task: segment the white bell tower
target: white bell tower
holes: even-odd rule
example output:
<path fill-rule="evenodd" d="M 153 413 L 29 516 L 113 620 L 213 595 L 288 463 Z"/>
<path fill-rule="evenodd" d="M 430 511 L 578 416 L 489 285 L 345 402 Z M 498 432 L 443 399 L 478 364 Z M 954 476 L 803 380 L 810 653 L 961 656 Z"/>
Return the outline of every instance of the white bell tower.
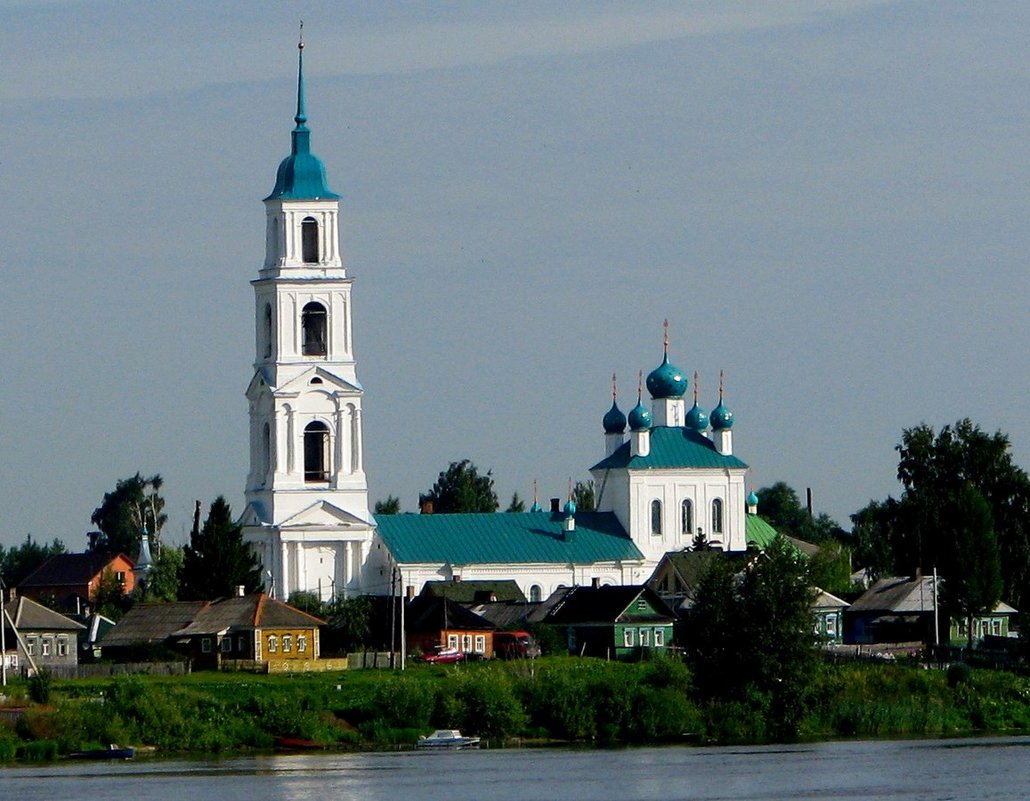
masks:
<path fill-rule="evenodd" d="M 303 39 L 299 43 L 297 109 L 290 153 L 279 165 L 275 187 L 266 199 L 266 254 L 258 278 L 252 281 L 255 291 L 256 336 L 255 373 L 246 392 L 250 413 L 250 467 L 246 487 L 247 506 L 243 516 L 244 538 L 261 557 L 268 590 L 283 601 L 294 591 L 314 592 L 322 599 L 361 592 L 362 567 L 367 558 L 373 532 L 363 465 L 361 426 L 362 388 L 356 376 L 352 337 L 351 300 L 352 279 L 347 278 L 339 247 L 339 196 L 328 189 L 323 164 L 310 150 L 303 82 Z"/>

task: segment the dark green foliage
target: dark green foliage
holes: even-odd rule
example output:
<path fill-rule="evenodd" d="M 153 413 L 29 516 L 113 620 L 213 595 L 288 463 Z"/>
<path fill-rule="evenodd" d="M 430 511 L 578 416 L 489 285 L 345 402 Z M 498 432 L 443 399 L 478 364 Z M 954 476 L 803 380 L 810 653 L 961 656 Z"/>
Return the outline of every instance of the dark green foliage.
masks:
<path fill-rule="evenodd" d="M 201 531 L 191 533 L 191 543 L 185 547 L 180 596 L 183 600 L 209 600 L 233 595 L 237 586 L 242 585 L 249 594 L 263 588 L 260 560 L 243 541 L 242 528 L 233 518 L 231 508 L 224 498 L 220 496 L 213 502 Z"/>
<path fill-rule="evenodd" d="M 0 762 L 9 762 L 15 760 L 20 741 L 13 731 L 5 726 L 0 727 Z"/>
<path fill-rule="evenodd" d="M 392 515 L 399 514 L 401 511 L 399 498 L 395 496 L 390 495 L 384 500 L 377 500 L 374 506 L 374 515 Z"/>
<path fill-rule="evenodd" d="M 43 762 L 52 761 L 56 759 L 58 755 L 58 743 L 51 740 L 37 740 L 23 743 L 18 748 L 16 753 L 18 760 L 29 762 Z"/>
<path fill-rule="evenodd" d="M 159 474 L 145 478 L 139 472 L 132 477 L 118 481 L 114 490 L 105 494 L 102 503 L 92 514 L 91 521 L 103 535 L 90 545 L 92 549 L 112 553 L 123 553 L 131 558 L 135 557 L 139 550 L 141 533 L 145 530 L 154 535 L 156 543 L 160 543 L 160 532 L 168 517 L 163 513 L 164 501 L 159 494 L 164 481 Z"/>
<path fill-rule="evenodd" d="M 509 513 L 519 513 L 525 511 L 525 504 L 517 492 L 517 491 L 513 493 L 511 501 L 509 505 L 505 511 Z"/>
<path fill-rule="evenodd" d="M 29 533 L 21 545 L 9 548 L 0 544 L 0 576 L 7 587 L 16 587 L 25 578 L 51 556 L 65 552 L 65 546 L 60 540 L 55 538 L 49 545 L 37 543 Z"/>
<path fill-rule="evenodd" d="M 53 678 L 51 672 L 44 668 L 36 671 L 34 675 L 29 679 L 28 686 L 29 698 L 36 703 L 41 704 L 49 704 L 52 690 Z"/>
<path fill-rule="evenodd" d="M 469 459 L 452 462 L 446 471 L 442 471 L 433 487 L 427 493 L 419 495 L 419 504 L 422 509 L 426 503 L 431 503 L 434 513 L 480 513 L 497 511 L 499 504 L 493 485 L 492 471 L 487 471 L 486 475 L 480 476 L 476 467 Z"/>
<path fill-rule="evenodd" d="M 958 663 L 950 664 L 946 672 L 948 686 L 953 688 L 970 680 L 973 672 L 971 667 L 964 663 Z"/>
<path fill-rule="evenodd" d="M 371 625 L 373 609 L 372 602 L 366 595 L 350 599 L 336 597 L 325 609 L 325 616 L 332 632 L 338 641 L 339 648 L 344 652 L 356 651 L 368 645 L 371 638 Z"/>
<path fill-rule="evenodd" d="M 97 612 L 115 621 L 119 620 L 128 609 L 130 605 L 130 599 L 126 596 L 123 582 L 119 580 L 115 572 L 108 568 L 104 570 L 91 600 Z"/>
<path fill-rule="evenodd" d="M 784 738 L 796 734 L 807 709 L 809 684 L 818 657 L 813 647 L 810 592 L 803 558 L 782 538 L 778 538 L 740 574 L 734 574 L 726 561 L 715 554 L 701 579 L 687 623 L 687 653 L 700 699 L 745 703 L 770 722 L 770 735 Z"/>
<path fill-rule="evenodd" d="M 148 602 L 166 602 L 178 600 L 182 569 L 184 562 L 184 552 L 182 548 L 164 545 L 153 559 L 152 567 L 142 582 L 137 583 L 134 593 L 136 600 Z"/>
<path fill-rule="evenodd" d="M 1003 587 L 998 547 L 993 528 L 990 509 L 983 497 L 975 488 L 968 484 L 959 490 L 953 508 L 953 515 L 948 521 L 948 537 L 952 540 L 955 551 L 942 591 L 944 606 L 966 619 L 968 636 L 968 648 L 973 649 L 973 619 L 991 612 L 999 601 Z"/>
<path fill-rule="evenodd" d="M 837 595 L 847 593 L 852 590 L 851 570 L 851 553 L 848 547 L 839 542 L 827 541 L 820 546 L 819 552 L 810 557 L 807 566 L 810 584 Z"/>
<path fill-rule="evenodd" d="M 764 487 L 758 490 L 758 513 L 781 534 L 819 544 L 841 539 L 846 534 L 835 521 L 825 514 L 821 513 L 813 517 L 801 503 L 795 490 L 784 482 L 778 482 L 769 487 Z"/>
<path fill-rule="evenodd" d="M 594 511 L 596 507 L 595 489 L 593 480 L 584 481 L 577 481 L 574 486 L 572 493 L 572 499 L 575 503 L 578 511 L 585 512 Z"/>
<path fill-rule="evenodd" d="M 298 590 L 290 593 L 288 600 L 289 605 L 314 616 L 319 617 L 323 617 L 325 610 L 325 606 L 314 592 Z"/>

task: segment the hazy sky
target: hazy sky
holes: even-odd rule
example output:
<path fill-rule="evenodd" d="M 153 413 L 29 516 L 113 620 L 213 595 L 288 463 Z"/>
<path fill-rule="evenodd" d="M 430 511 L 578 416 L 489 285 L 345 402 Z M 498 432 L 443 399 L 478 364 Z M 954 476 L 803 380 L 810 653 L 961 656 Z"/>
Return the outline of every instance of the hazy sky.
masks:
<path fill-rule="evenodd" d="M 363 385 L 366 464 L 371 500 L 397 494 L 408 511 L 448 462 L 466 457 L 494 473 L 503 508 L 513 494 L 556 496 L 604 455 L 600 419 L 610 404 L 609 375 L 618 372 L 622 408 L 633 406 L 637 373 L 660 363 L 663 318 L 670 319 L 672 361 L 689 374 L 699 370 L 703 406 L 715 406 L 719 369 L 726 370 L 726 403 L 736 414 L 735 452 L 751 465 L 753 487 L 784 479 L 841 521 L 870 500 L 898 492 L 894 447 L 905 427 L 971 417 L 987 430 L 1008 432 L 1018 462 L 1030 465 L 1030 327 L 1028 323 L 1030 4 L 946 2 L 464 2 L 234 2 L 124 3 L 0 0 L 0 424 L 0 543 L 56 537 L 81 550 L 91 513 L 115 481 L 139 471 L 164 475 L 170 540 L 185 540 L 193 502 L 224 495 L 241 512 L 248 457 L 246 388 L 254 360 L 252 281 L 263 261 L 264 198 L 287 151 L 294 107 L 297 22 L 304 18 L 311 145 L 327 164 L 330 186 L 342 196 L 342 247 L 354 287 L 356 355 Z"/>

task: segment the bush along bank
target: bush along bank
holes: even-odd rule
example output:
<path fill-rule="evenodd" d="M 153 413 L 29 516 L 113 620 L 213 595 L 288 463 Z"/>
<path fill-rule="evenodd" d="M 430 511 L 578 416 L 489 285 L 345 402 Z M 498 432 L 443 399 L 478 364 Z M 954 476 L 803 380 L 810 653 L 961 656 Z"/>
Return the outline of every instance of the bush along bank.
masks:
<path fill-rule="evenodd" d="M 785 731 L 783 700 L 752 687 L 730 698 L 698 697 L 688 668 L 670 658 L 635 664 L 572 658 L 546 658 L 536 662 L 488 663 L 451 666 L 414 666 L 405 672 L 369 671 L 290 676 L 213 673 L 178 677 L 125 676 L 101 680 L 53 681 L 47 705 L 30 702 L 25 685 L 13 688 L 27 708 L 14 725 L 0 725 L 0 759 L 40 760 L 115 743 L 154 747 L 159 753 L 211 753 L 273 748 L 278 737 L 338 749 L 370 749 L 410 745 L 433 728 L 458 728 L 498 746 L 513 738 L 550 743 L 638 744 L 668 742 L 745 743 L 800 738 L 941 736 L 968 733 L 1030 732 L 1030 679 L 991 671 L 928 671 L 915 666 L 866 664 L 820 665 L 803 694 L 792 694 L 786 717 L 797 725 Z"/>

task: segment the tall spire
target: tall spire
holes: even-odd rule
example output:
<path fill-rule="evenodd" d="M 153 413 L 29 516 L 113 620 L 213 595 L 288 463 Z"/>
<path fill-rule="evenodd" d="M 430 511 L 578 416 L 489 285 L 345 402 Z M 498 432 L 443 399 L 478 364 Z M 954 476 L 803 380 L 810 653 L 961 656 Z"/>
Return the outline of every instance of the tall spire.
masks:
<path fill-rule="evenodd" d="M 304 128 L 307 121 L 303 79 L 303 51 L 304 47 L 303 34 L 303 20 L 300 23 L 300 32 L 298 46 L 298 78 L 297 101 L 297 109 L 295 120 L 298 129 Z"/>
<path fill-rule="evenodd" d="M 667 318 L 663 321 L 663 348 L 666 362 L 668 360 L 669 340 L 669 322 Z"/>

